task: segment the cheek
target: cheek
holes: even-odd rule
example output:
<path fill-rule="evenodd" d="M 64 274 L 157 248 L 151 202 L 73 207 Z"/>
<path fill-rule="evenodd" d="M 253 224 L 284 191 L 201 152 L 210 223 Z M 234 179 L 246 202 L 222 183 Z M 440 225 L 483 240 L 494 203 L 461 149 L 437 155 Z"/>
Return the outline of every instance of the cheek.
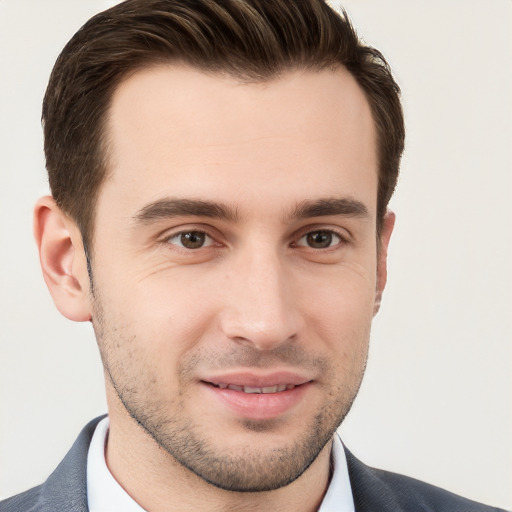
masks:
<path fill-rule="evenodd" d="M 102 286 L 99 278 L 97 287 L 98 297 L 102 310 L 103 323 L 108 331 L 105 333 L 108 343 L 118 345 L 121 338 L 125 347 L 118 347 L 125 352 L 126 357 L 141 357 L 147 359 L 156 368 L 165 367 L 168 371 L 185 353 L 198 344 L 200 339 L 213 323 L 215 313 L 213 309 L 214 302 L 208 292 L 208 285 L 204 280 L 184 279 L 177 273 L 170 272 L 146 277 L 142 280 L 124 279 L 116 280 L 114 275 L 106 281 L 108 285 Z M 138 354 L 128 354 L 128 351 Z"/>
<path fill-rule="evenodd" d="M 376 279 L 370 272 L 363 272 L 362 267 L 344 267 L 332 272 L 330 276 L 306 284 L 309 294 L 302 293 L 300 309 L 304 312 L 305 323 L 313 336 L 317 334 L 328 345 L 330 350 L 339 354 L 341 359 L 350 360 L 366 353 L 374 308 Z"/>
<path fill-rule="evenodd" d="M 125 297 L 123 302 L 112 297 L 101 296 L 101 302 L 98 296 L 96 302 L 94 324 L 97 339 L 103 362 L 125 397 L 136 398 L 145 402 L 156 399 L 163 394 L 167 396 L 170 391 L 179 387 L 177 368 L 183 347 L 174 337 L 168 322 L 158 322 L 151 309 L 141 305 L 137 307 L 132 300 Z M 130 313 L 137 309 L 137 314 Z"/>
<path fill-rule="evenodd" d="M 333 267 L 319 268 L 317 272 L 312 273 L 300 279 L 300 291 L 295 292 L 302 298 L 302 306 L 304 310 L 313 312 L 318 316 L 323 316 L 331 323 L 341 322 L 347 325 L 356 325 L 371 320 L 376 293 L 376 275 L 375 268 L 370 265 L 365 266 L 352 264 Z"/>

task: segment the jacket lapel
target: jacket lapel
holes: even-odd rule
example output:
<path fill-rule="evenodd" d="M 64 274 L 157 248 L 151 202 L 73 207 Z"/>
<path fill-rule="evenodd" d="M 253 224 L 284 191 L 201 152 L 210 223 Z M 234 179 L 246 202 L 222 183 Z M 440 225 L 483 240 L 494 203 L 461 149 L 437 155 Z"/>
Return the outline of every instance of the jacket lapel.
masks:
<path fill-rule="evenodd" d="M 104 416 L 90 422 L 81 432 L 70 450 L 55 470 L 41 487 L 39 499 L 41 512 L 88 512 L 87 497 L 87 456 L 90 443 L 97 424 Z"/>
<path fill-rule="evenodd" d="M 380 477 L 379 472 L 367 466 L 360 461 L 345 447 L 348 468 L 355 508 L 355 512 L 406 512 L 398 502 L 395 494 L 385 482 Z"/>

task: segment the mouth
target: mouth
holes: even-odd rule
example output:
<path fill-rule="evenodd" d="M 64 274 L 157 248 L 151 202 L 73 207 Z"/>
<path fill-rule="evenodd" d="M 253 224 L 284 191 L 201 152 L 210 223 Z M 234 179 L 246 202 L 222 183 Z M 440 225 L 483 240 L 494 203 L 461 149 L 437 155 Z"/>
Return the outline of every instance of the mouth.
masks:
<path fill-rule="evenodd" d="M 276 385 L 259 387 L 243 385 L 233 384 L 219 383 L 217 384 L 205 382 L 219 389 L 227 389 L 231 390 L 245 393 L 250 394 L 272 394 L 285 391 L 294 389 L 297 386 L 293 384 L 280 384 Z"/>
<path fill-rule="evenodd" d="M 207 403 L 216 408 L 220 406 L 220 410 L 226 410 L 237 417 L 246 419 L 261 420 L 276 418 L 289 413 L 301 405 L 312 388 L 314 381 L 310 379 L 291 372 L 279 372 L 271 375 L 262 376 L 249 373 L 236 373 L 200 380 L 203 387 L 209 398 Z"/>

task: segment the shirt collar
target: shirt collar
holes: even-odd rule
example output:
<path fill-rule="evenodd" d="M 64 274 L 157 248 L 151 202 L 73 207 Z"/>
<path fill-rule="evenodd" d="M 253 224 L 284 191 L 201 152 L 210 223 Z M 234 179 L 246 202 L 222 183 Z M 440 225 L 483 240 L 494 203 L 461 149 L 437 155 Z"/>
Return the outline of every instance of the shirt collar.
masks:
<path fill-rule="evenodd" d="M 93 435 L 89 449 L 87 464 L 87 495 L 89 512 L 112 512 L 116 511 L 129 512 L 145 512 L 143 508 L 139 506 L 115 479 L 108 468 L 105 458 L 105 449 L 109 426 L 109 420 L 106 416 L 97 426 Z"/>
<path fill-rule="evenodd" d="M 97 425 L 89 448 L 87 464 L 87 493 L 89 512 L 111 512 L 115 511 L 132 512 L 146 512 L 130 496 L 115 479 L 108 469 L 105 458 L 105 449 L 109 426 L 108 416 Z M 354 505 L 344 448 L 337 433 L 333 438 L 332 459 L 334 469 L 329 486 L 318 512 L 354 512 Z"/>
<path fill-rule="evenodd" d="M 332 474 L 331 481 L 318 512 L 354 512 L 355 508 L 353 498 L 350 482 L 346 457 L 344 447 L 338 434 L 336 433 L 333 439 L 332 451 L 331 456 L 334 469 Z"/>

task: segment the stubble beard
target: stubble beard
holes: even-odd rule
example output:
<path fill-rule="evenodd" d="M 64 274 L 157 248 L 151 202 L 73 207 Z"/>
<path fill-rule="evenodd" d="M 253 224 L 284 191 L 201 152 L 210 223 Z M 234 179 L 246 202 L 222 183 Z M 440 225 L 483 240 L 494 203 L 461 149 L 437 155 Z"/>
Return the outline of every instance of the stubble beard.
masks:
<path fill-rule="evenodd" d="M 351 385 L 341 383 L 329 390 L 323 405 L 304 428 L 300 436 L 290 440 L 286 445 L 262 450 L 257 441 L 253 442 L 255 433 L 262 436 L 264 446 L 264 436 L 270 435 L 279 429 L 279 420 L 240 420 L 240 426 L 251 434 L 251 443 L 234 450 L 219 447 L 206 430 L 208 426 L 197 425 L 185 412 L 187 379 L 197 360 L 212 360 L 212 354 L 196 355 L 180 367 L 180 393 L 172 400 L 158 400 L 158 387 L 150 365 L 141 363 L 145 359 L 136 353 L 137 346 L 135 337 L 127 335 L 120 326 L 114 327 L 107 325 L 105 312 L 96 295 L 95 302 L 95 314 L 93 323 L 106 375 L 118 398 L 129 415 L 156 443 L 180 464 L 211 485 L 224 490 L 238 492 L 258 492 L 271 491 L 288 485 L 301 476 L 315 460 L 329 441 L 349 411 L 356 396 L 364 373 L 367 352 L 363 355 L 363 362 L 345 381 Z M 312 359 L 294 344 L 276 350 L 264 357 L 252 348 L 242 353 L 239 346 L 236 354 L 217 354 L 216 358 L 225 367 L 226 359 L 249 366 L 262 367 L 276 361 L 296 363 L 322 369 L 322 375 L 335 379 L 335 372 L 327 358 Z M 132 361 L 137 361 L 140 366 L 132 366 Z"/>

